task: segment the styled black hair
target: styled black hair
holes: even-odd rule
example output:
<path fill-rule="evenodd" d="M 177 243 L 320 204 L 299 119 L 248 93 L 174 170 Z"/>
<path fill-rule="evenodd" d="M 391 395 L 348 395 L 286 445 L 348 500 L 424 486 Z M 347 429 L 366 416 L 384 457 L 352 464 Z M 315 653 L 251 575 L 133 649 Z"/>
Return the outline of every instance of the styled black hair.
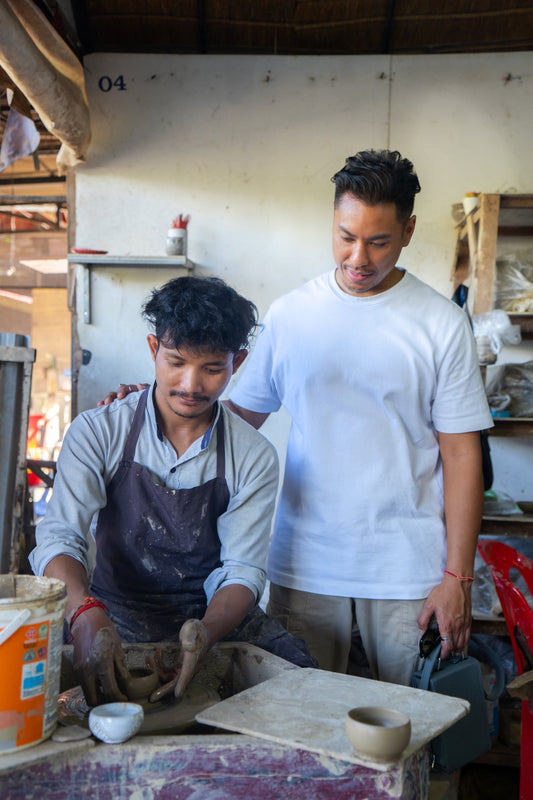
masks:
<path fill-rule="evenodd" d="M 152 291 L 151 298 L 144 303 L 142 311 L 143 316 L 153 327 L 158 343 L 178 349 L 185 347 L 195 349 L 205 349 L 215 352 L 231 352 L 235 354 L 248 346 L 250 336 L 257 325 L 257 309 L 255 305 L 240 295 L 219 278 L 201 278 L 188 276 L 172 279 L 161 287 Z"/>
<path fill-rule="evenodd" d="M 336 208 L 344 194 L 350 194 L 367 205 L 376 205 L 380 203 L 395 203 L 398 221 L 405 224 L 412 214 L 415 195 L 421 188 L 412 162 L 402 156 L 398 151 L 380 150 L 365 150 L 347 158 L 344 167 L 330 179 L 335 183 L 335 193 L 334 204 Z"/>

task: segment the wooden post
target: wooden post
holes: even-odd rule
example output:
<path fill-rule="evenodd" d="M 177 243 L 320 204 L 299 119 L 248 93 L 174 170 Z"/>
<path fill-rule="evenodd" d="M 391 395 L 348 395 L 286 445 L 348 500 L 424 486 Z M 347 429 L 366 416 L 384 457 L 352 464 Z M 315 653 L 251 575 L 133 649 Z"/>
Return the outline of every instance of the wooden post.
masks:
<path fill-rule="evenodd" d="M 492 310 L 494 303 L 494 294 L 496 274 L 496 253 L 500 199 L 500 194 L 483 194 L 479 195 L 480 217 L 480 223 L 475 272 L 475 292 L 473 314 L 480 314 Z"/>

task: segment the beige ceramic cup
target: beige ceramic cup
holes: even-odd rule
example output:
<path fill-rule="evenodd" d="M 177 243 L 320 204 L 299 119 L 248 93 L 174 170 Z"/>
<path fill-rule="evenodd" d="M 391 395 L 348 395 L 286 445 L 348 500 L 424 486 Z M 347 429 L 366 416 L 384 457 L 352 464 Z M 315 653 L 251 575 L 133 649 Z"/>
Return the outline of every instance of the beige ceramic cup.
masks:
<path fill-rule="evenodd" d="M 346 733 L 356 755 L 378 761 L 393 761 L 397 759 L 410 741 L 411 733 L 411 724 L 410 719 L 406 714 L 387 707 L 370 706 L 352 708 L 347 714 L 345 720 Z"/>

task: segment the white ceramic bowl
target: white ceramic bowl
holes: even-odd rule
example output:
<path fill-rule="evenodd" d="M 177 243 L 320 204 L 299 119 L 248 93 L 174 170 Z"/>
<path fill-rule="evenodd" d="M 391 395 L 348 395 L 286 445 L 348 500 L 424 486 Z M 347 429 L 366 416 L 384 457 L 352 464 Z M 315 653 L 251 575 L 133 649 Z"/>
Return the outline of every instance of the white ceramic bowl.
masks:
<path fill-rule="evenodd" d="M 94 735 L 105 743 L 121 743 L 135 735 L 143 722 L 144 714 L 142 706 L 136 703 L 124 702 L 113 702 L 94 707 L 89 714 L 89 728 Z"/>
<path fill-rule="evenodd" d="M 379 761 L 392 761 L 397 759 L 409 742 L 411 735 L 411 725 L 410 718 L 404 713 L 386 707 L 371 706 L 353 708 L 347 714 L 345 720 L 346 733 L 356 755 L 360 755 L 366 758 Z"/>

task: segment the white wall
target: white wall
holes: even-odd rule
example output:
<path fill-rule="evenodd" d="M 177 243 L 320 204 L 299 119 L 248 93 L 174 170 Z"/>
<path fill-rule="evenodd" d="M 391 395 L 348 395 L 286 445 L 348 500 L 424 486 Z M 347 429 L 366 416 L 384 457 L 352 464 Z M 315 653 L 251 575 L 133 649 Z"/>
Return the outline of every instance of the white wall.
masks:
<path fill-rule="evenodd" d="M 450 272 L 455 240 L 451 208 L 467 191 L 532 192 L 533 53 L 510 53 L 485 55 L 336 57 L 93 55 L 84 62 L 94 138 L 85 164 L 76 169 L 76 245 L 126 255 L 163 255 L 168 224 L 179 213 L 190 213 L 189 257 L 199 265 L 198 273 L 219 275 L 256 302 L 262 315 L 272 299 L 331 267 L 330 241 L 333 189 L 330 178 L 347 156 L 367 147 L 398 149 L 415 163 L 423 189 L 415 205 L 418 223 L 413 241 L 403 255 L 402 264 L 447 296 L 451 295 Z M 152 372 L 138 307 L 151 288 L 175 274 L 169 270 L 117 270 L 106 267 L 93 273 L 93 323 L 83 325 L 81 282 L 77 294 L 80 344 L 93 355 L 79 375 L 79 410 L 91 406 L 118 383 L 151 378 Z M 282 416 L 269 420 L 264 430 L 282 450 L 288 420 Z M 516 491 L 526 492 L 523 468 L 505 480 L 522 482 Z"/>

